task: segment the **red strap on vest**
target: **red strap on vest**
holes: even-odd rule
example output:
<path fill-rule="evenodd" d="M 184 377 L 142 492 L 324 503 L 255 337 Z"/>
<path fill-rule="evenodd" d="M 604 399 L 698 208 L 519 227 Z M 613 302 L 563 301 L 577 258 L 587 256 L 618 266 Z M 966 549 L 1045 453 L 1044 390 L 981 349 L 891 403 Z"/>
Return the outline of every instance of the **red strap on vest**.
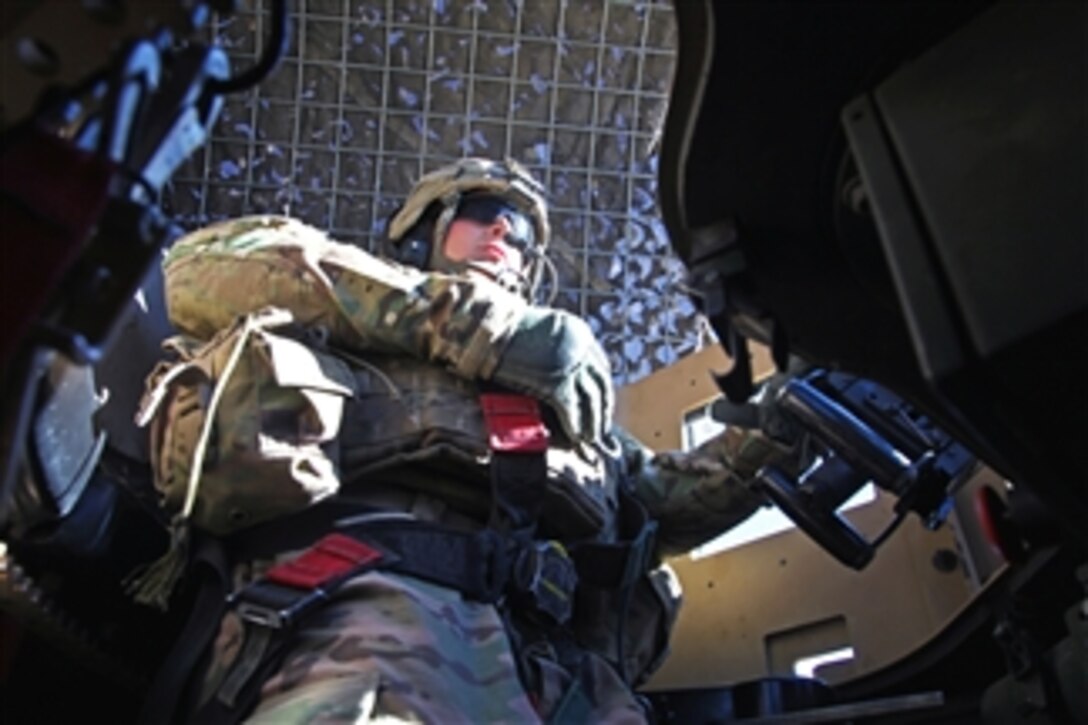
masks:
<path fill-rule="evenodd" d="M 305 589 L 315 589 L 353 574 L 375 564 L 383 558 L 382 552 L 350 536 L 335 533 L 327 535 L 296 558 L 276 565 L 268 571 L 265 578 L 273 583 Z"/>
<path fill-rule="evenodd" d="M 502 453 L 541 453 L 547 451 L 549 439 L 549 432 L 542 419 L 538 402 L 533 398 L 522 395 L 502 393 L 485 393 L 480 396 L 481 406 L 488 432 L 491 451 Z"/>

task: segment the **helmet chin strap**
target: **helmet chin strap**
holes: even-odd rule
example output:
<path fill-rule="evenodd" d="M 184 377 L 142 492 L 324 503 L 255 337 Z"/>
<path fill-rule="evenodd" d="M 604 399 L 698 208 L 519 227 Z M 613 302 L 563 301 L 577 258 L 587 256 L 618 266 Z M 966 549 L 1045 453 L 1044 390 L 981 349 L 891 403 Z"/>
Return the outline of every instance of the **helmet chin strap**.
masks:
<path fill-rule="evenodd" d="M 529 301 L 529 291 L 530 283 L 528 277 L 522 272 L 508 268 L 502 268 L 495 279 L 496 283 L 508 290 L 525 298 Z"/>
<path fill-rule="evenodd" d="M 509 292 L 516 294 L 528 300 L 530 283 L 526 275 L 505 265 L 497 265 L 493 263 L 467 261 L 460 264 L 462 270 L 475 272 L 485 276 Z"/>

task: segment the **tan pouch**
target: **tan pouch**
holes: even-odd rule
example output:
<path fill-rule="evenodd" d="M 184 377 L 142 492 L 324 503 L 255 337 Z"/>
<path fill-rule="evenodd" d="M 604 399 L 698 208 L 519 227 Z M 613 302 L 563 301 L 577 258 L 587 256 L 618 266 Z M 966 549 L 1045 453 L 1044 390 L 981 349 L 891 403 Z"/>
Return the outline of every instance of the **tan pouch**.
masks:
<path fill-rule="evenodd" d="M 178 361 L 160 364 L 149 378 L 137 422 L 150 427 L 152 463 L 155 483 L 168 510 L 204 530 L 221 535 L 301 510 L 337 492 L 339 488 L 337 438 L 346 399 L 353 395 L 353 375 L 344 361 L 277 332 L 293 322 L 289 311 L 269 307 L 243 318 L 205 344 L 182 337 L 171 338 L 165 345 L 176 352 Z"/>

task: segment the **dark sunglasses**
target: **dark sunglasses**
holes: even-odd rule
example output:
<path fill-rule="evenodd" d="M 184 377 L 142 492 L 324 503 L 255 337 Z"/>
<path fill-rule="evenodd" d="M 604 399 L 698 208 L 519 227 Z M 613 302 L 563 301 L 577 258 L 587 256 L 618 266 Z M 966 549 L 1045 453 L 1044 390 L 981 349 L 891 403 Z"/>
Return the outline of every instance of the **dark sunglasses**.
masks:
<path fill-rule="evenodd" d="M 535 243 L 535 233 L 531 219 L 520 209 L 501 197 L 485 195 L 468 197 L 461 202 L 453 219 L 465 219 L 486 225 L 491 224 L 501 217 L 506 219 L 511 227 L 511 232 L 507 239 L 508 242 L 520 246 L 530 247 Z"/>

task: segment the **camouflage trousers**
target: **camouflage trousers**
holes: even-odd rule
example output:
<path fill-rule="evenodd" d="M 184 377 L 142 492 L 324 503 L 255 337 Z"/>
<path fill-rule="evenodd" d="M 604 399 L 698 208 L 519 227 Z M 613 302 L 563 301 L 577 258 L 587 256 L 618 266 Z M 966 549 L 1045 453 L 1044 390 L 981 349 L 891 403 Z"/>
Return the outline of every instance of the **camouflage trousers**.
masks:
<path fill-rule="evenodd" d="M 515 656 L 501 616 L 494 606 L 465 600 L 458 592 L 409 577 L 370 571 L 349 582 L 331 603 L 302 622 L 279 670 L 263 686 L 258 706 L 246 722 L 261 723 L 347 723 L 370 722 L 477 723 L 536 723 L 558 713 L 572 677 L 542 650 L 528 657 L 534 693 L 531 698 L 520 680 Z M 590 655 L 580 677 L 588 703 L 574 718 L 558 715 L 561 721 L 645 723 L 642 711 L 626 686 L 604 661 Z M 243 625 L 232 612 L 223 621 L 204 688 L 205 697 L 212 695 L 241 649 Z"/>

